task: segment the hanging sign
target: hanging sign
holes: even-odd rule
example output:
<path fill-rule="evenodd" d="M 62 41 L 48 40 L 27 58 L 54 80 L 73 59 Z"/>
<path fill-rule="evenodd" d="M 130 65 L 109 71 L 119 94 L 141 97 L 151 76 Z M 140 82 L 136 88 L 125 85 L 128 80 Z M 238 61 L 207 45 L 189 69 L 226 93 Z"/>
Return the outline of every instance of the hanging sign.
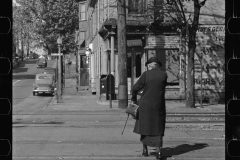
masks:
<path fill-rule="evenodd" d="M 138 39 L 134 40 L 127 40 L 127 45 L 128 47 L 135 46 L 142 46 L 142 42 L 141 39 Z"/>
<path fill-rule="evenodd" d="M 147 43 L 145 49 L 153 49 L 158 48 L 169 49 L 167 48 L 174 49 L 172 48 L 177 49 L 179 48 L 179 35 L 160 35 L 158 36 L 148 36 L 147 39 Z"/>

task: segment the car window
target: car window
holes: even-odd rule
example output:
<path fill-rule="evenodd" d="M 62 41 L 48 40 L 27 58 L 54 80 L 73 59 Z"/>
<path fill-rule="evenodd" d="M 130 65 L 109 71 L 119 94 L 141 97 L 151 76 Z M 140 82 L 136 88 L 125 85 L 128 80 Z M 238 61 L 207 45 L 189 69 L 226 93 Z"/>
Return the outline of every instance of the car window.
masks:
<path fill-rule="evenodd" d="M 47 76 L 39 76 L 38 79 L 51 79 L 51 77 Z"/>
<path fill-rule="evenodd" d="M 50 74 L 54 74 L 52 75 L 56 74 L 54 72 L 50 72 L 47 71 L 43 73 Z"/>

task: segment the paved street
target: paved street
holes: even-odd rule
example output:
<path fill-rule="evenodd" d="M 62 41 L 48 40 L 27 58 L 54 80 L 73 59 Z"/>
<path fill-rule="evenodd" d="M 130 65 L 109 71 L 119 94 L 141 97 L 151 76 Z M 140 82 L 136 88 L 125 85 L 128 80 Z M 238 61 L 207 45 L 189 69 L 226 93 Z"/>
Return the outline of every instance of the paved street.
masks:
<path fill-rule="evenodd" d="M 15 105 L 13 109 L 13 159 L 18 160 L 23 160 L 32 159 L 36 160 L 49 159 L 65 159 L 69 160 L 76 159 L 111 159 L 118 160 L 123 159 L 127 160 L 148 159 L 155 159 L 154 152 L 154 148 L 149 148 L 150 156 L 146 158 L 141 156 L 142 146 L 139 140 L 140 137 L 132 132 L 134 124 L 134 120 L 130 117 L 123 135 L 121 134 L 127 117 L 123 109 L 119 109 L 116 102 L 111 110 L 107 102 L 99 101 L 98 97 L 83 89 L 76 91 L 76 83 L 74 79 L 66 79 L 66 86 L 63 98 L 64 103 L 60 104 L 56 103 L 56 99 L 52 99 L 49 103 L 45 99 L 37 100 L 39 98 L 30 96 L 23 101 Z M 166 131 L 164 139 L 163 151 L 164 159 L 187 160 L 221 160 L 225 159 L 225 151 L 224 126 L 178 126 L 173 124 L 167 123 Z M 224 105 L 208 106 L 204 106 L 204 108 L 190 109 L 183 108 L 183 104 L 174 102 L 167 102 L 167 113 L 173 113 L 182 111 L 187 112 L 224 112 Z M 36 100 L 37 103 L 31 103 Z"/>
<path fill-rule="evenodd" d="M 36 97 L 31 96 L 32 94 L 32 87 L 35 81 L 35 75 L 39 73 L 43 72 L 44 69 L 42 68 L 36 68 L 36 64 L 37 60 L 35 59 L 30 59 L 24 61 L 21 66 L 15 69 L 13 69 L 13 80 L 12 84 L 13 88 L 13 105 L 15 105 L 25 100 L 31 101 L 35 103 L 37 99 L 38 100 L 40 101 L 44 100 L 44 101 L 48 100 L 49 101 L 51 99 L 49 95 L 47 96 L 43 95 Z M 50 60 L 49 62 L 48 60 L 48 66 L 52 66 L 55 61 L 54 60 Z"/>

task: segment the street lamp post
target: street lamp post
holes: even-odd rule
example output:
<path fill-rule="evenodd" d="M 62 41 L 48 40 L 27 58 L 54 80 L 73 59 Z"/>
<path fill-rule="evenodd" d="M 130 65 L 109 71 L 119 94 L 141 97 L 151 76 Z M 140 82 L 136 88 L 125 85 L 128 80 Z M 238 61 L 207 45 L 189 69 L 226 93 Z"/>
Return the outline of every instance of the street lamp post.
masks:
<path fill-rule="evenodd" d="M 62 38 L 60 37 L 59 36 L 57 40 L 58 48 L 58 82 L 57 95 L 58 95 L 57 99 L 57 103 L 61 103 L 62 101 L 62 76 L 61 71 L 62 73 L 61 57 L 61 52 Z"/>
<path fill-rule="evenodd" d="M 89 67 L 88 71 L 89 75 L 88 75 L 90 79 L 91 77 L 91 72 L 90 59 L 91 54 L 92 50 L 89 48 L 88 47 L 85 53 L 86 55 L 86 63 L 87 63 Z M 85 85 L 85 89 L 86 91 L 86 87 Z M 89 80 L 88 82 L 90 82 Z"/>
<path fill-rule="evenodd" d="M 108 69 L 109 72 L 108 73 L 109 79 L 108 77 L 109 83 L 109 84 L 106 85 L 110 87 L 108 88 L 107 86 L 108 89 L 107 94 L 109 94 L 109 103 L 111 109 L 112 107 L 112 91 L 111 76 L 111 50 L 108 49 L 107 51 L 106 49 L 108 60 L 107 59 L 108 63 L 109 71 Z M 108 81 L 106 82 L 108 83 Z M 109 90 L 109 93 L 108 92 Z"/>

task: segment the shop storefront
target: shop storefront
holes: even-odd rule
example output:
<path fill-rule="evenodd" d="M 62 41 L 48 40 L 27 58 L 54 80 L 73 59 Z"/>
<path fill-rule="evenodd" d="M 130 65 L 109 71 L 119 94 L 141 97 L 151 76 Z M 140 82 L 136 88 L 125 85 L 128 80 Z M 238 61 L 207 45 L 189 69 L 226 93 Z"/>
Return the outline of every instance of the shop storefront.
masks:
<path fill-rule="evenodd" d="M 169 84 L 166 89 L 166 98 L 177 99 L 182 99 L 183 95 L 179 94 L 180 90 L 180 85 L 181 81 L 184 81 L 179 77 L 181 77 L 180 58 L 179 48 L 180 36 L 177 34 L 173 34 L 169 35 L 167 34 L 163 34 L 161 35 L 155 35 L 147 36 L 146 39 L 146 46 L 144 47 L 145 55 L 144 53 L 145 59 L 145 61 L 150 58 L 152 57 L 156 57 L 161 61 L 162 65 L 160 69 L 166 72 L 168 76 L 168 84 Z"/>

